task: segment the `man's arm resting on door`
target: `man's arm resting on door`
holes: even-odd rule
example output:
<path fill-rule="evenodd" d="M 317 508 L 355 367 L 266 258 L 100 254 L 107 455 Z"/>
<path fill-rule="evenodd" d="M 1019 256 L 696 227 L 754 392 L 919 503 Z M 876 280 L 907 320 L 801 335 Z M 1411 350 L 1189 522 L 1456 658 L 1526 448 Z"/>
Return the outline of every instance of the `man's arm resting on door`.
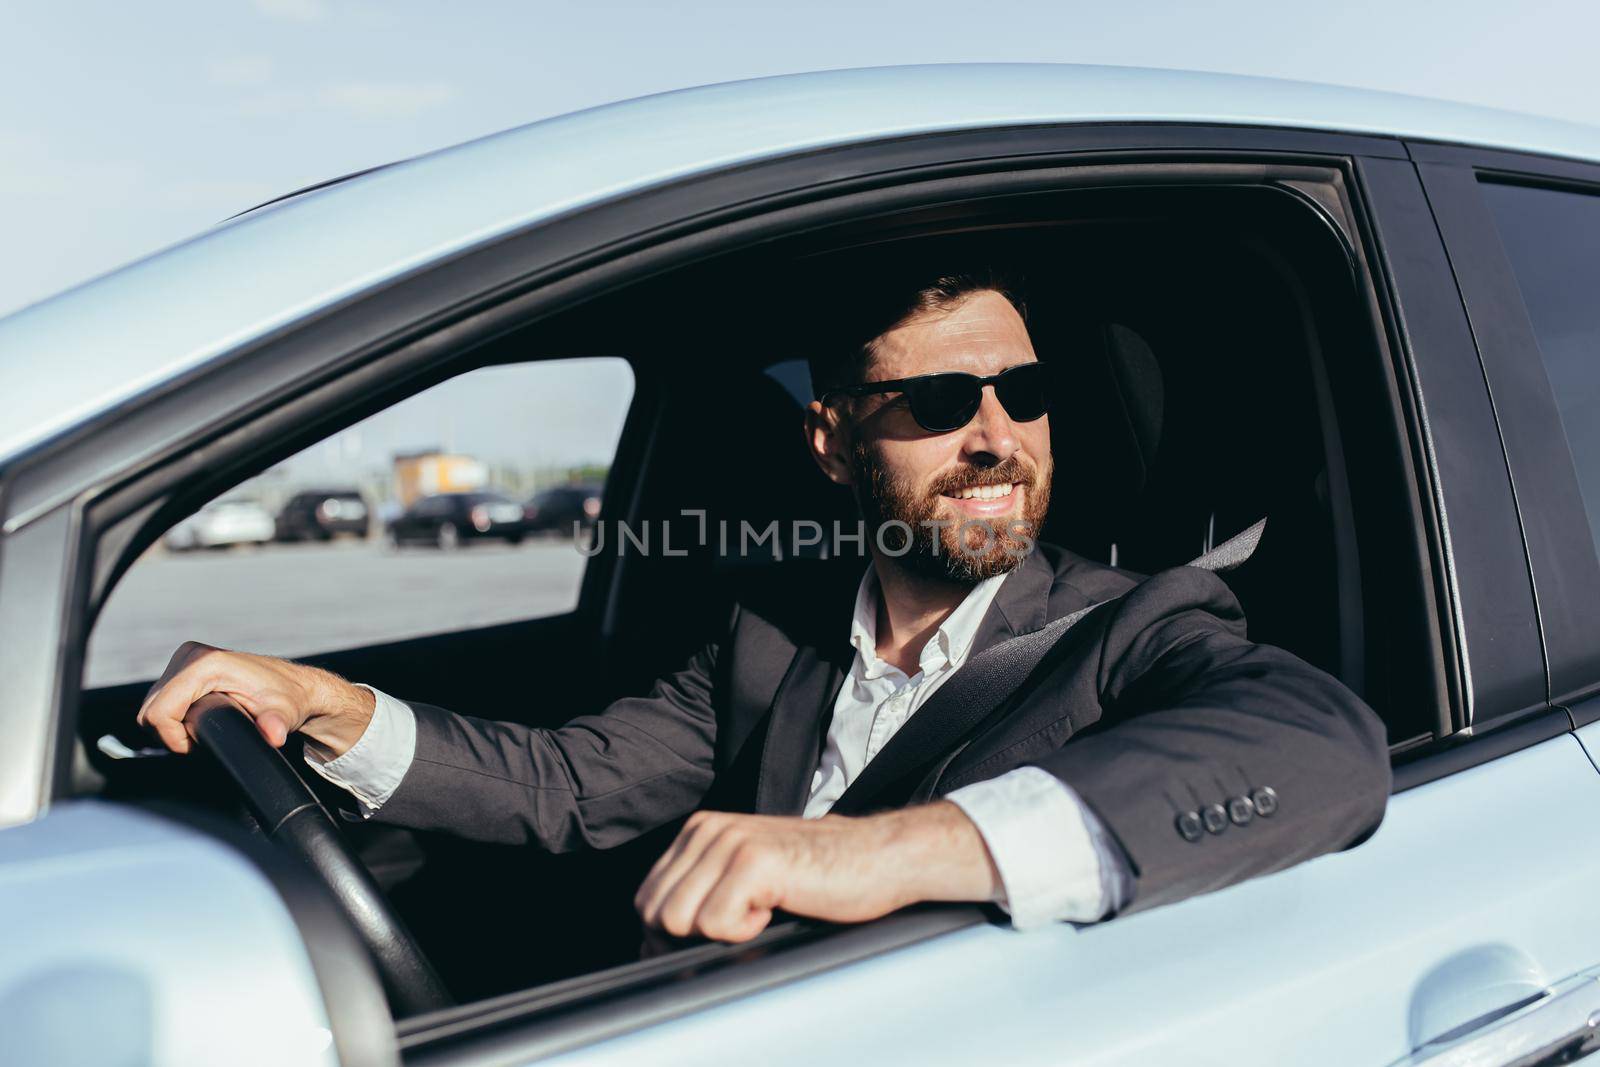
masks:
<path fill-rule="evenodd" d="M 923 901 L 1000 903 L 1020 929 L 1062 920 L 1092 922 L 1118 910 L 1132 878 L 1093 815 L 1066 786 L 1037 768 L 1022 768 L 966 787 L 932 803 L 861 817 L 825 815 L 818 819 L 697 811 L 655 865 L 634 899 L 645 923 L 674 934 L 740 942 L 756 936 L 778 911 L 836 922 L 862 922 Z"/>
<path fill-rule="evenodd" d="M 1137 875 L 1126 910 L 1133 911 L 1208 892 L 1356 844 L 1374 832 L 1383 816 L 1392 781 L 1384 723 L 1358 696 L 1336 679 L 1281 648 L 1248 641 L 1242 609 L 1227 586 L 1212 573 L 1182 566 L 1151 578 L 1117 604 L 1094 647 L 1096 695 L 1104 711 L 1099 730 L 1030 761 L 1070 785 L 1103 822 Z"/>

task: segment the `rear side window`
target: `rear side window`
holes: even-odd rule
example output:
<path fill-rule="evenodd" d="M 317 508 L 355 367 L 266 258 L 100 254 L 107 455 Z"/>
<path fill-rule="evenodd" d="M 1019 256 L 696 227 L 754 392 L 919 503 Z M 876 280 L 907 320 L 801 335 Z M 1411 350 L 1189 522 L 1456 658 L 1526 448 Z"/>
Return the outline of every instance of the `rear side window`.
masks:
<path fill-rule="evenodd" d="M 1555 397 L 1574 462 L 1593 537 L 1600 552 L 1600 195 L 1537 187 L 1485 182 L 1482 188 L 1518 282 Z"/>

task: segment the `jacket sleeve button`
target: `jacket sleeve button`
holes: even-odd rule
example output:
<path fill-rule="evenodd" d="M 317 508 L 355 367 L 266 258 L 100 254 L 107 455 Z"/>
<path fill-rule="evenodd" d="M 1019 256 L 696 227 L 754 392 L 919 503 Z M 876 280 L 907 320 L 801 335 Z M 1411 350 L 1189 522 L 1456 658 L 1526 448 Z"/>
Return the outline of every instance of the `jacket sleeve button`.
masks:
<path fill-rule="evenodd" d="M 1227 809 L 1230 820 L 1236 825 L 1243 826 L 1251 821 L 1255 813 L 1250 798 L 1243 796 L 1235 796 L 1228 801 Z"/>
<path fill-rule="evenodd" d="M 1278 809 L 1278 798 L 1276 792 L 1270 786 L 1255 789 L 1252 793 L 1250 798 L 1256 814 L 1264 818 L 1272 816 Z"/>
<path fill-rule="evenodd" d="M 1216 835 L 1226 828 L 1228 821 L 1228 816 L 1221 804 L 1213 803 L 1203 808 L 1201 814 L 1205 830 Z"/>
<path fill-rule="evenodd" d="M 1176 820 L 1176 826 L 1179 834 L 1186 840 L 1190 842 L 1198 841 L 1203 835 L 1202 822 L 1199 813 L 1194 811 L 1188 811 L 1179 815 Z"/>

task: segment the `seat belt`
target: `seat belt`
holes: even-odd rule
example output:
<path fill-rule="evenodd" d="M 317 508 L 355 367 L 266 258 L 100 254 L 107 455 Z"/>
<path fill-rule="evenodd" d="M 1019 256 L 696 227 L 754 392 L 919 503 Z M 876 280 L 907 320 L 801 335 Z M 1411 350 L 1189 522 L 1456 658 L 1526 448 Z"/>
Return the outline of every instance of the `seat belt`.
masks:
<path fill-rule="evenodd" d="M 991 646 L 958 669 L 898 731 L 829 810 L 846 816 L 867 810 L 886 787 L 916 772 L 920 780 L 928 765 L 945 752 L 952 738 L 962 738 L 1013 697 L 1061 638 L 1088 614 L 1121 598 L 1128 591 L 1057 618 L 1038 630 Z M 1264 533 L 1266 517 L 1185 565 L 1221 573 L 1240 566 L 1253 555 Z M 945 766 L 966 746 L 961 745 L 945 757 Z"/>

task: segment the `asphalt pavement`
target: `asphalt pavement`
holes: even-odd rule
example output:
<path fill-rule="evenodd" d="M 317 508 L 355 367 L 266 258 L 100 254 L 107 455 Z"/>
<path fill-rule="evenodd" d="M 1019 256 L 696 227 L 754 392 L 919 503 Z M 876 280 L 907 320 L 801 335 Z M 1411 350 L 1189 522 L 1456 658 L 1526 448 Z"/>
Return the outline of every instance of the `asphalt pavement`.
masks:
<path fill-rule="evenodd" d="M 89 644 L 86 683 L 90 688 L 158 677 L 175 648 L 185 640 L 291 657 L 544 616 L 569 610 L 576 602 L 585 559 L 569 540 L 540 540 L 513 546 L 497 543 L 469 544 L 449 553 L 432 548 L 391 549 L 376 541 L 273 545 L 177 553 L 156 550 L 136 563 L 119 583 L 95 627 Z"/>

